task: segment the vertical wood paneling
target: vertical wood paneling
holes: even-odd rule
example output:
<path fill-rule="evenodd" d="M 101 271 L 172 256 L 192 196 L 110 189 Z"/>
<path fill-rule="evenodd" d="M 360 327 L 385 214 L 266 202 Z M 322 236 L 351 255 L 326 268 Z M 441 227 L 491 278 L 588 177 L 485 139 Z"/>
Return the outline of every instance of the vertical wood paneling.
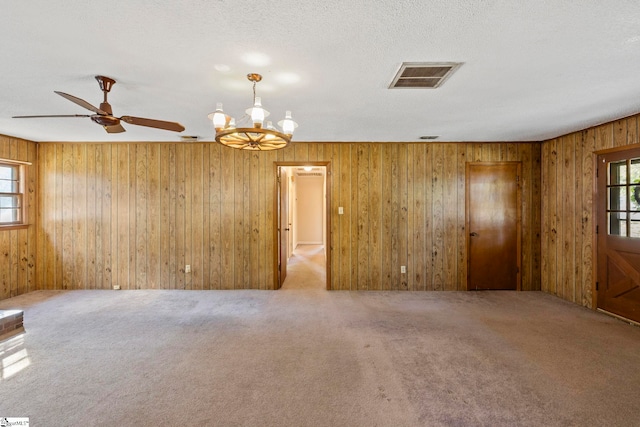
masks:
<path fill-rule="evenodd" d="M 172 255 L 171 246 L 171 242 L 175 240 L 175 234 L 172 229 L 175 226 L 171 220 L 174 210 L 175 202 L 171 202 L 172 194 L 171 182 L 175 181 L 169 177 L 172 177 L 171 165 L 172 161 L 175 157 L 175 144 L 170 144 L 167 148 L 165 157 L 158 153 L 158 169 L 159 189 L 158 202 L 159 232 L 159 279 L 158 286 L 161 288 L 171 289 L 171 270 L 175 269 L 175 265 L 170 268 Z"/>
<path fill-rule="evenodd" d="M 575 137 L 575 133 L 562 138 L 563 142 L 563 186 L 570 191 L 563 191 L 562 196 L 563 212 L 562 216 L 564 224 L 563 223 L 562 254 L 558 254 L 563 261 L 562 297 L 573 300 L 575 292 L 575 237 L 576 233 L 575 222 L 575 202 L 576 196 L 575 185 L 576 181 L 575 170 L 575 154 L 576 150 Z"/>
<path fill-rule="evenodd" d="M 415 253 L 415 203 L 415 192 L 416 182 L 415 165 L 416 151 L 424 151 L 424 146 L 419 146 L 416 150 L 416 145 L 411 144 L 407 148 L 406 168 L 407 172 L 406 179 L 406 185 L 407 227 L 406 244 L 407 290 L 415 290 L 415 270 L 416 266 Z"/>
<path fill-rule="evenodd" d="M 160 181 L 161 161 L 159 147 L 158 145 L 149 145 L 147 153 L 147 169 L 148 195 L 146 217 L 148 232 L 147 250 L 148 250 L 146 267 L 147 273 L 147 287 L 153 289 L 160 288 L 162 280 L 161 273 L 161 214 L 162 206 L 160 205 L 161 195 Z"/>
<path fill-rule="evenodd" d="M 369 158 L 370 148 L 365 144 L 357 144 L 356 161 L 357 197 L 357 215 L 356 219 L 357 233 L 357 269 L 356 282 L 358 290 L 368 290 L 370 285 L 368 272 L 369 268 L 370 228 L 370 223 L 369 216 L 370 212 L 369 185 Z"/>
<path fill-rule="evenodd" d="M 549 142 L 548 155 L 546 159 L 548 166 L 548 179 L 545 190 L 547 195 L 548 205 L 548 215 L 547 222 L 548 232 L 546 250 L 542 250 L 546 265 L 546 272 L 547 276 L 543 278 L 543 282 L 544 290 L 552 294 L 556 294 L 557 282 L 557 265 L 556 261 L 557 255 L 557 227 L 559 214 L 557 204 L 557 138 Z"/>
<path fill-rule="evenodd" d="M 582 176 L 577 177 L 581 186 L 580 191 L 582 198 L 581 211 L 582 209 L 581 228 L 581 234 L 577 239 L 581 246 L 581 257 L 580 268 L 582 275 L 580 283 L 580 287 L 582 291 L 582 301 L 574 301 L 584 306 L 591 306 L 593 293 L 593 261 L 593 247 L 595 244 L 595 237 L 593 231 L 595 220 L 593 217 L 593 202 L 594 198 L 593 189 L 594 172 L 593 167 L 594 166 L 593 153 L 595 146 L 595 130 L 592 128 L 582 132 L 582 155 L 581 159 L 582 165 Z"/>
<path fill-rule="evenodd" d="M 148 189 L 149 184 L 148 177 L 148 145 L 144 144 L 136 144 L 135 148 L 136 158 L 135 166 L 136 184 L 135 188 L 136 202 L 134 234 L 134 248 L 136 257 L 134 278 L 135 289 L 142 289 L 148 286 L 148 267 L 147 260 L 149 253 L 149 227 L 147 215 L 148 201 L 149 200 Z"/>
<path fill-rule="evenodd" d="M 72 289 L 84 289 L 87 282 L 86 255 L 87 254 L 86 229 L 87 207 L 88 200 L 86 188 L 87 175 L 86 168 L 86 146 L 74 145 L 72 153 L 73 157 L 72 159 L 74 183 L 72 216 L 73 218 L 73 241 L 74 245 L 73 254 L 74 258 L 73 273 L 73 280 Z"/>
<path fill-rule="evenodd" d="M 431 163 L 430 150 L 431 147 L 426 145 L 414 145 L 412 158 L 413 166 L 411 169 L 412 181 L 412 204 L 413 208 L 412 229 L 413 229 L 411 247 L 411 264 L 409 267 L 409 272 L 411 276 L 410 289 L 424 291 L 427 287 L 427 275 L 426 254 L 430 240 L 428 234 L 429 227 L 426 218 L 426 206 L 429 200 L 425 193 L 427 192 L 425 183 L 428 178 L 428 171 Z"/>
<path fill-rule="evenodd" d="M 210 185 L 209 195 L 210 199 L 210 238 L 209 242 L 210 252 L 210 256 L 209 260 L 210 266 L 210 289 L 222 289 L 221 278 L 221 254 L 222 250 L 221 233 L 221 211 L 222 207 L 221 198 L 221 164 L 220 160 L 221 152 L 221 145 L 209 145 L 210 157 L 210 165 L 209 169 Z M 265 208 L 263 200 L 260 200 L 260 212 L 264 212 Z M 265 248 L 263 245 L 261 253 L 265 253 Z"/>
<path fill-rule="evenodd" d="M 433 228 L 432 237 L 433 241 L 432 248 L 433 290 L 441 291 L 445 289 L 445 274 L 444 267 L 445 247 L 444 236 L 445 232 L 444 191 L 444 148 L 442 144 L 438 144 L 434 146 L 433 155 L 432 188 L 432 224 Z"/>
<path fill-rule="evenodd" d="M 247 178 L 244 179 L 242 190 L 243 212 L 243 248 L 242 252 L 243 266 L 243 274 L 244 272 L 242 287 L 245 289 L 250 289 L 251 285 L 251 267 L 252 257 L 245 254 L 251 254 L 251 246 L 252 242 L 251 235 L 251 227 L 252 221 L 250 209 L 251 207 L 251 195 L 250 191 L 251 175 L 251 153 L 243 153 L 243 176 Z"/>
<path fill-rule="evenodd" d="M 272 280 L 272 274 L 273 258 L 270 254 L 273 249 L 272 239 L 274 234 L 270 232 L 271 218 L 266 212 L 273 207 L 271 196 L 275 198 L 272 185 L 275 184 L 271 179 L 273 172 L 272 159 L 264 155 L 259 157 L 258 165 L 259 169 L 259 184 L 258 182 L 259 200 L 258 207 L 260 214 L 258 225 L 258 235 L 259 237 L 258 250 L 261 255 L 258 259 L 258 274 L 259 286 L 253 286 L 260 289 L 271 289 L 273 285 Z"/>
<path fill-rule="evenodd" d="M 12 292 L 12 274 L 18 273 L 11 268 L 10 256 L 13 252 L 11 245 L 11 235 L 13 234 L 13 230 L 0 232 L 0 248 L 4 249 L 0 256 L 0 297 L 4 299 L 14 296 Z"/>
<path fill-rule="evenodd" d="M 382 220 L 383 216 L 382 205 L 382 193 L 381 148 L 379 144 L 371 145 L 369 161 L 368 182 L 368 200 L 370 216 L 369 217 L 369 242 L 368 277 L 367 282 L 369 290 L 382 290 L 382 267 L 383 263 L 382 254 Z"/>
<path fill-rule="evenodd" d="M 221 246 L 222 250 L 221 255 L 221 289 L 234 289 L 234 254 L 233 250 L 234 234 L 234 176 L 234 150 L 223 147 L 221 150 L 221 168 L 222 172 L 221 193 L 221 200 L 222 204 L 221 209 L 222 213 L 221 218 Z"/>
<path fill-rule="evenodd" d="M 456 283 L 456 289 L 460 291 L 467 289 L 467 252 L 466 243 L 468 231 L 466 229 L 465 203 L 466 169 L 466 163 L 470 156 L 472 148 L 467 144 L 461 144 L 457 146 L 458 152 L 457 177 L 457 200 L 456 209 L 458 214 L 456 227 L 457 231 L 457 247 L 458 259 Z"/>
<path fill-rule="evenodd" d="M 56 216 L 55 206 L 57 191 L 48 191 L 42 193 L 41 202 L 39 210 L 42 216 L 41 227 L 43 231 L 38 239 L 40 243 L 40 250 L 38 251 L 40 263 L 39 270 L 44 270 L 43 276 L 44 280 L 41 284 L 43 289 L 54 289 L 56 285 L 56 275 L 55 271 L 57 263 L 56 256 L 56 233 L 57 229 L 55 220 Z M 52 145 L 45 144 L 40 146 L 40 157 L 43 170 L 39 173 L 40 181 L 40 188 L 55 188 L 58 171 L 57 167 L 56 154 L 57 145 Z"/>
<path fill-rule="evenodd" d="M 33 225 L 26 229 L 22 229 L 18 231 L 18 243 L 21 248 L 20 259 L 21 267 L 24 271 L 24 275 L 19 276 L 17 285 L 18 295 L 31 291 L 36 289 L 35 271 L 37 252 L 37 242 L 36 233 L 38 221 L 38 212 L 36 203 L 37 159 L 37 145 L 32 143 L 26 143 L 23 141 L 18 141 L 19 152 L 18 156 L 32 163 L 32 166 L 27 167 L 27 180 L 25 202 L 27 207 L 28 221 Z"/>
<path fill-rule="evenodd" d="M 204 204 L 203 200 L 204 182 L 203 174 L 204 162 L 204 155 L 203 151 L 204 147 L 202 144 L 193 144 L 188 146 L 190 153 L 189 158 L 193 159 L 190 168 L 192 172 L 191 182 L 193 183 L 189 200 L 191 201 L 191 217 L 186 221 L 189 225 L 186 233 L 191 237 L 191 244 L 188 244 L 192 249 L 188 258 L 188 262 L 191 266 L 191 273 L 187 274 L 190 280 L 190 289 L 202 290 L 204 288 L 203 281 L 203 273 L 204 269 L 203 260 L 203 251 L 205 223 L 204 218 Z"/>
<path fill-rule="evenodd" d="M 444 202 L 443 206 L 444 218 L 444 239 L 443 243 L 444 267 L 443 278 L 445 290 L 457 290 L 458 258 L 458 253 L 457 246 L 459 242 L 457 237 L 460 233 L 458 232 L 457 223 L 460 218 L 456 214 L 459 201 L 457 191 L 458 186 L 457 177 L 465 174 L 464 170 L 458 170 L 457 153 L 457 147 L 452 144 L 444 144 L 444 180 L 443 184 L 444 194 Z M 464 211 L 463 208 L 458 211 Z"/>
<path fill-rule="evenodd" d="M 541 268 L 542 263 L 541 244 L 542 198 L 542 153 L 541 144 L 533 144 L 531 148 L 532 181 L 530 187 L 531 198 L 532 202 L 528 210 L 531 220 L 522 226 L 529 228 L 532 240 L 530 262 L 530 266 L 525 268 L 530 268 L 532 280 L 529 286 L 531 290 L 541 290 L 541 279 L 542 275 Z M 523 197 L 528 197 L 525 193 Z"/>
<path fill-rule="evenodd" d="M 349 182 L 350 186 L 346 191 L 351 200 L 350 221 L 350 255 L 351 263 L 349 285 L 349 290 L 359 290 L 358 284 L 359 254 L 358 250 L 360 242 L 359 222 L 361 213 L 359 210 L 359 182 L 358 178 L 359 174 L 358 160 L 360 156 L 359 151 L 365 144 L 355 144 L 349 146 L 349 156 L 350 162 L 348 166 L 348 171 L 350 175 Z"/>
<path fill-rule="evenodd" d="M 185 144 L 178 144 L 176 147 L 175 159 L 176 181 L 176 202 L 175 206 L 176 218 L 176 239 L 175 258 L 176 268 L 175 289 L 185 289 L 186 285 L 185 283 L 186 247 L 187 242 L 186 237 L 186 224 L 187 218 L 186 211 L 187 185 L 186 181 Z"/>
<path fill-rule="evenodd" d="M 542 166 L 538 168 L 541 172 L 542 191 L 539 193 L 542 206 L 541 217 L 542 290 L 559 296 L 566 300 L 589 307 L 593 305 L 594 279 L 593 275 L 594 267 L 593 251 L 595 243 L 593 208 L 593 188 L 595 177 L 593 165 L 594 151 L 627 146 L 638 142 L 638 116 L 633 116 L 546 141 L 542 143 Z M 535 278 L 535 255 L 532 264 Z M 532 194 L 535 199 L 537 193 L 535 188 Z"/>
<path fill-rule="evenodd" d="M 351 290 L 352 266 L 352 235 L 351 224 L 355 207 L 352 202 L 351 181 L 352 177 L 351 148 L 349 144 L 343 144 L 339 146 L 336 143 L 336 148 L 339 149 L 340 162 L 339 171 L 339 198 L 338 206 L 343 206 L 344 210 L 344 214 L 338 217 L 340 222 L 339 251 L 340 268 L 339 273 L 333 276 L 340 276 L 338 289 L 347 290 Z"/>
<path fill-rule="evenodd" d="M 391 144 L 386 147 L 388 152 L 389 157 L 385 160 L 385 164 L 389 165 L 390 173 L 384 174 L 390 178 L 390 196 L 391 209 L 389 221 L 388 227 L 390 235 L 389 247 L 390 251 L 389 257 L 391 274 L 389 282 L 384 290 L 398 290 L 402 281 L 399 266 L 401 265 L 399 256 L 400 250 L 401 206 L 400 202 L 401 198 L 400 196 L 401 192 L 399 182 L 399 153 L 400 147 L 396 144 Z"/>
<path fill-rule="evenodd" d="M 128 236 L 129 236 L 130 209 L 129 184 L 129 147 L 124 144 L 114 146 L 117 172 L 113 175 L 117 178 L 117 216 L 112 223 L 115 227 L 116 240 L 112 241 L 114 248 L 118 248 L 114 252 L 114 257 L 117 274 L 117 281 L 113 283 L 123 289 L 128 289 L 130 281 L 129 276 L 130 267 L 129 244 Z M 103 230 L 106 234 L 109 230 Z"/>
<path fill-rule="evenodd" d="M 381 147 L 381 162 L 378 168 L 381 175 L 382 207 L 382 212 L 380 221 L 381 233 L 381 255 L 382 269 L 381 267 L 382 290 L 390 290 L 391 286 L 393 270 L 393 265 L 392 260 L 394 248 L 397 249 L 397 240 L 393 241 L 394 229 L 393 212 L 392 197 L 396 192 L 392 184 L 392 176 L 398 172 L 388 169 L 392 169 L 392 150 L 395 145 L 389 144 L 383 144 Z"/>
<path fill-rule="evenodd" d="M 408 249 L 408 236 L 410 236 L 409 227 L 409 187 L 408 162 L 409 151 L 411 144 L 401 145 L 398 149 L 398 170 L 399 206 L 398 238 L 399 256 L 398 263 L 405 266 L 409 266 Z M 397 288 L 392 284 L 392 289 L 397 290 L 409 290 L 409 278 L 412 271 L 407 271 L 407 273 L 400 275 L 400 282 Z M 399 266 L 395 264 L 395 268 L 399 270 Z"/>
<path fill-rule="evenodd" d="M 260 207 L 260 157 L 259 153 L 251 153 L 249 157 L 250 163 L 249 167 L 250 173 L 250 189 L 248 210 L 251 220 L 251 225 L 249 229 L 250 233 L 250 258 L 251 263 L 250 268 L 250 278 L 248 287 L 252 287 L 254 283 L 261 283 L 260 272 L 260 265 L 259 260 L 261 256 L 260 247 L 260 234 L 261 230 L 260 223 L 261 214 Z"/>
<path fill-rule="evenodd" d="M 61 193 L 61 218 L 60 218 L 62 242 L 62 266 L 61 277 L 62 289 L 74 289 L 73 279 L 75 259 L 73 225 L 75 216 L 73 210 L 74 194 L 74 190 L 76 186 L 74 172 L 73 145 L 67 145 L 61 147 L 62 154 L 61 158 L 62 162 L 62 176 L 61 183 L 62 187 L 68 190 Z"/>
<path fill-rule="evenodd" d="M 195 175 L 193 164 L 200 159 L 193 159 L 193 145 L 189 144 L 184 146 L 183 170 L 185 186 L 184 191 L 184 221 L 183 228 L 184 238 L 183 249 L 182 253 L 184 257 L 181 264 L 182 269 L 183 289 L 192 289 L 193 277 L 193 272 L 196 267 L 191 260 L 194 252 L 192 228 L 193 223 L 192 213 L 193 215 L 193 198 L 196 191 L 197 185 L 194 179 Z M 190 274 L 186 272 L 186 264 L 190 265 L 191 270 Z"/>
<path fill-rule="evenodd" d="M 86 251 L 85 251 L 87 266 L 86 277 L 84 287 L 87 289 L 96 289 L 96 282 L 99 270 L 96 264 L 97 254 L 101 248 L 101 240 L 99 245 L 96 240 L 101 234 L 101 228 L 99 225 L 99 218 L 103 215 L 97 215 L 96 212 L 102 209 L 102 205 L 100 201 L 95 195 L 99 193 L 96 188 L 96 177 L 103 174 L 101 169 L 99 174 L 96 169 L 99 163 L 101 168 L 102 159 L 99 151 L 99 147 L 91 146 L 86 149 L 86 201 L 86 220 L 87 232 Z M 96 221 L 90 220 L 96 217 Z"/>
<path fill-rule="evenodd" d="M 245 244 L 244 237 L 244 182 L 244 153 L 233 149 L 234 153 L 234 191 L 233 195 L 234 215 L 233 255 L 234 255 L 234 275 L 233 280 L 234 288 L 239 289 L 244 288 L 244 279 L 246 266 L 245 264 L 246 258 L 244 255 L 244 248 Z"/>
<path fill-rule="evenodd" d="M 111 287 L 108 268 L 113 267 L 113 282 L 122 288 L 273 289 L 274 161 L 330 161 L 333 173 L 329 181 L 331 185 L 331 217 L 332 289 L 392 289 L 397 290 L 464 289 L 466 285 L 466 231 L 464 227 L 464 163 L 473 160 L 521 160 L 526 173 L 523 195 L 526 201 L 523 228 L 530 231 L 523 268 L 531 289 L 540 289 L 539 247 L 540 213 L 541 172 L 536 172 L 541 160 L 540 144 L 356 143 L 298 143 L 278 152 L 258 153 L 242 152 L 212 144 L 153 143 L 105 144 L 43 143 L 40 148 L 44 156 L 38 167 L 42 191 L 39 238 L 42 285 L 54 289 L 96 287 Z M 83 263 L 76 262 L 77 251 L 83 251 Z M 192 273 L 184 273 L 184 265 L 191 264 Z M 575 252 L 587 250 L 575 242 Z M 85 280 L 76 274 L 81 264 Z M 337 215 L 338 206 L 344 207 L 344 215 Z M 401 265 L 407 266 L 407 274 L 400 274 Z M 85 218 L 73 214 L 79 208 Z M 110 194 L 112 201 L 105 201 L 104 194 Z M 107 260 L 113 247 L 113 262 Z"/>
<path fill-rule="evenodd" d="M 538 230 L 532 230 L 529 226 L 532 222 L 530 217 L 532 213 L 532 193 L 531 188 L 533 176 L 532 175 L 532 158 L 531 154 L 532 146 L 530 145 L 520 144 L 520 157 L 522 160 L 520 183 L 522 199 L 522 248 L 521 255 L 522 259 L 521 280 L 521 290 L 535 290 L 532 287 L 532 271 L 531 267 L 533 262 L 532 258 L 533 236 Z M 515 155 L 510 155 L 507 161 L 512 161 L 518 157 Z"/>

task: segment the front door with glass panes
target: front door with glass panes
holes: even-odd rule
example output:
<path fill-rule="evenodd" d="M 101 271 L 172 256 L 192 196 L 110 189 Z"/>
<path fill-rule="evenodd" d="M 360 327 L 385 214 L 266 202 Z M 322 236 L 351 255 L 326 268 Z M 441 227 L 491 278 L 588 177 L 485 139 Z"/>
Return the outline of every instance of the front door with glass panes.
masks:
<path fill-rule="evenodd" d="M 598 218 L 597 251 L 598 255 L 597 266 L 597 288 L 598 308 L 635 321 L 640 322 L 640 148 L 599 155 L 597 173 L 597 206 Z"/>

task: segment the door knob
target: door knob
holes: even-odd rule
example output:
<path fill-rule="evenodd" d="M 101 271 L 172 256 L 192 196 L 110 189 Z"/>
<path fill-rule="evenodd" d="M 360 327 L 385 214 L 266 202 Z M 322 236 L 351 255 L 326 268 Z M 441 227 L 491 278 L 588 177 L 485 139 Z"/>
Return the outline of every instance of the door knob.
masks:
<path fill-rule="evenodd" d="M 475 232 L 471 232 L 470 235 L 472 237 L 477 237 L 478 235 L 479 234 Z"/>
<path fill-rule="evenodd" d="M 290 229 L 288 228 L 283 229 L 286 231 L 290 231 Z"/>

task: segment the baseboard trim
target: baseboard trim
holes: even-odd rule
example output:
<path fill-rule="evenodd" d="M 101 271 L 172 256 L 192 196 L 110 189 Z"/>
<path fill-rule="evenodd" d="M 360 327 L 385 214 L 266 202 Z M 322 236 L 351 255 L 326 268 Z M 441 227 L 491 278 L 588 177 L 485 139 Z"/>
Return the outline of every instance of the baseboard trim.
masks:
<path fill-rule="evenodd" d="M 597 311 L 601 312 L 610 316 L 617 318 L 617 319 L 630 324 L 634 326 L 640 327 L 640 322 L 637 322 L 619 315 L 605 310 L 597 307 Z"/>

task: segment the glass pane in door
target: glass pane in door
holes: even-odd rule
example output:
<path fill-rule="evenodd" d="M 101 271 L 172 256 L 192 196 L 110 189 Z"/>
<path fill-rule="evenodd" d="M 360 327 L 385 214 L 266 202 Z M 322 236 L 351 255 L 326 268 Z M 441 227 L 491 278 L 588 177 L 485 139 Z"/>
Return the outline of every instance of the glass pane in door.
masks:
<path fill-rule="evenodd" d="M 618 185 L 627 183 L 627 161 L 621 161 L 619 162 L 611 162 L 610 166 L 609 185 Z"/>
<path fill-rule="evenodd" d="M 608 210 L 626 210 L 627 206 L 626 187 L 622 186 L 623 187 L 610 187 L 609 191 Z"/>

